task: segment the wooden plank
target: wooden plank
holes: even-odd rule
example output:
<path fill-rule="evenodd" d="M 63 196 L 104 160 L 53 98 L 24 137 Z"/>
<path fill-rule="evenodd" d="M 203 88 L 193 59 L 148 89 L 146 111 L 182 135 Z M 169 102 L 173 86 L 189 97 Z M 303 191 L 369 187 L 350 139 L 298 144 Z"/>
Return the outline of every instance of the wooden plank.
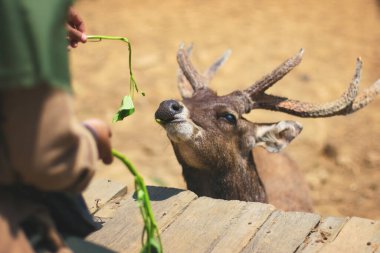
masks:
<path fill-rule="evenodd" d="M 109 201 L 103 206 L 93 214 L 94 218 L 98 221 L 104 223 L 108 221 L 114 217 L 116 215 L 117 211 L 120 207 L 122 205 L 127 201 L 125 195 L 117 195 L 117 196 L 113 198 Z"/>
<path fill-rule="evenodd" d="M 378 232 L 373 236 L 369 246 L 371 246 L 370 249 L 375 253 L 380 253 L 380 233 L 377 231 Z"/>
<path fill-rule="evenodd" d="M 119 196 L 123 196 L 127 194 L 127 186 L 123 184 L 114 181 L 103 179 L 98 180 L 93 180 L 83 194 L 86 203 L 89 209 L 92 214 L 99 210 L 103 206 L 107 203 L 112 199 Z"/>
<path fill-rule="evenodd" d="M 347 222 L 343 228 L 334 241 L 329 244 L 324 246 L 320 252 L 326 253 L 337 252 L 353 252 L 357 253 L 364 252 L 378 252 L 380 243 L 380 221 L 375 221 L 361 218 L 353 217 Z"/>
<path fill-rule="evenodd" d="M 327 217 L 322 219 L 317 228 L 313 229 L 309 235 L 295 253 L 309 253 L 316 252 L 322 248 L 325 245 L 329 243 L 335 239 L 337 235 L 341 230 L 349 218 L 339 217 Z"/>
<path fill-rule="evenodd" d="M 263 225 L 252 240 L 249 243 L 242 252 L 282 252 L 280 253 L 295 252 L 298 247 L 299 247 L 310 232 L 318 223 L 320 219 L 319 215 L 310 213 L 292 212 L 275 211 Z"/>
<path fill-rule="evenodd" d="M 150 196 L 153 201 L 152 208 L 161 232 L 165 230 L 190 204 L 190 203 L 198 198 L 196 194 L 190 191 L 187 191 L 171 188 L 155 187 L 155 189 Z M 166 196 L 174 196 L 174 194 L 179 194 L 173 198 L 169 200 Z M 166 202 L 159 202 L 164 201 Z"/>
<path fill-rule="evenodd" d="M 180 217 L 166 229 L 162 235 L 162 239 L 165 253 L 190 252 L 209 252 L 216 248 L 220 249 L 224 244 L 222 241 L 224 237 L 232 242 L 231 233 L 238 231 L 229 231 L 231 227 L 236 229 L 241 225 L 250 226 L 248 216 L 256 211 L 251 210 L 247 211 L 247 203 L 239 201 L 228 201 L 202 197 L 191 203 L 191 204 Z M 251 226 L 252 230 L 245 228 L 241 235 L 237 235 L 240 239 L 244 238 L 246 234 L 255 230 L 255 225 L 259 227 L 259 221 Z M 265 210 L 262 218 L 258 217 L 258 219 L 265 219 L 273 207 L 267 205 L 260 210 Z M 240 245 L 238 241 L 234 241 L 227 250 L 227 252 L 235 252 L 231 249 L 235 247 L 239 248 Z M 244 215 L 245 220 L 239 218 Z"/>
<path fill-rule="evenodd" d="M 143 223 L 135 198 L 130 193 L 120 205 L 113 219 L 106 222 L 101 230 L 97 231 L 90 235 L 87 239 L 91 241 L 108 247 L 118 252 L 122 251 L 127 252 L 139 252 L 141 247 L 141 239 L 143 228 Z M 159 227 L 162 230 L 169 226 L 197 196 L 193 192 L 170 188 L 154 187 L 148 187 L 149 194 L 151 199 L 151 203 L 154 214 Z"/>
<path fill-rule="evenodd" d="M 236 219 L 233 219 L 232 223 L 224 234 L 220 237 L 211 250 L 211 252 L 220 253 L 240 252 L 244 248 L 266 220 L 275 209 L 272 205 L 251 202 L 246 204 L 241 211 L 239 215 Z"/>
<path fill-rule="evenodd" d="M 317 214 L 290 212 L 274 211 L 274 207 L 266 204 L 219 200 L 202 197 L 198 199 L 194 193 L 177 189 L 157 187 L 148 187 L 152 202 L 152 207 L 161 232 L 165 252 L 293 252 L 300 253 L 323 252 L 371 252 L 380 253 L 380 221 L 375 221 L 359 218 L 345 218 L 329 217 L 325 218 L 318 224 L 320 218 Z M 98 180 L 91 184 L 85 195 L 85 199 L 94 215 L 106 221 L 103 228 L 89 236 L 89 240 L 108 247 L 116 251 L 133 252 L 139 252 L 141 247 L 141 236 L 143 224 L 134 196 L 130 194 L 126 196 L 126 186 L 107 180 Z"/>

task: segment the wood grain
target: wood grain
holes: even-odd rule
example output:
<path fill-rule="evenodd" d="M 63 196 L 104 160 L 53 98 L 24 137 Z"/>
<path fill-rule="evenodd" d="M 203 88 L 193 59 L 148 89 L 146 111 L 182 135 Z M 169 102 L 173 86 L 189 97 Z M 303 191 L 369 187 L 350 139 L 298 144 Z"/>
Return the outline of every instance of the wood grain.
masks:
<path fill-rule="evenodd" d="M 242 252 L 246 253 L 251 252 L 278 252 L 285 253 L 289 252 L 293 253 L 302 244 L 304 240 L 311 231 L 318 223 L 320 220 L 320 215 L 309 213 L 275 211 L 264 224 L 247 246 Z"/>
<path fill-rule="evenodd" d="M 211 252 L 220 253 L 240 252 L 248 244 L 250 240 L 256 233 L 262 225 L 268 218 L 275 209 L 273 206 L 267 204 L 257 203 L 247 203 L 241 210 L 238 217 L 232 220 L 231 224 L 228 228 L 211 248 Z"/>
<path fill-rule="evenodd" d="M 339 217 L 327 217 L 322 219 L 317 228 L 313 229 L 302 245 L 298 249 L 295 253 L 309 253 L 316 252 L 327 244 L 335 239 L 337 235 L 341 230 L 349 218 Z"/>
<path fill-rule="evenodd" d="M 320 252 L 324 253 L 341 252 L 363 252 L 380 253 L 380 222 L 361 218 L 328 217 L 322 218 L 317 214 L 298 212 L 283 212 L 267 204 L 249 202 L 221 200 L 204 197 L 198 198 L 193 192 L 171 188 L 155 187 L 150 186 L 148 189 L 154 214 L 160 230 L 165 253 L 190 252 L 243 252 L 278 252 L 285 253 L 289 252 L 304 253 Z M 139 252 L 141 248 L 141 240 L 143 224 L 135 197 L 132 193 L 126 194 L 126 189 L 122 185 L 108 181 L 95 181 L 89 188 L 85 195 L 86 202 L 93 205 L 97 202 L 97 207 L 91 207 L 95 215 L 105 221 L 103 228 L 90 235 L 87 239 L 119 252 Z"/>
<path fill-rule="evenodd" d="M 139 252 L 141 248 L 141 239 L 143 228 L 143 222 L 134 196 L 131 194 L 127 196 L 125 201 L 123 201 L 115 214 L 114 218 L 106 222 L 101 230 L 97 231 L 89 236 L 87 239 L 91 241 L 108 247 L 119 252 Z M 163 229 L 170 225 L 183 211 L 197 196 L 193 192 L 169 188 L 153 187 L 147 187 L 151 198 L 151 203 L 155 218 L 160 229 Z"/>
<path fill-rule="evenodd" d="M 196 200 L 185 210 L 183 214 L 166 229 L 162 235 L 162 240 L 164 244 L 164 249 L 166 253 L 189 252 L 208 252 L 224 233 L 239 216 L 246 204 L 245 202 L 235 201 L 227 201 L 209 198 L 205 197 L 201 197 Z"/>
<path fill-rule="evenodd" d="M 123 196 L 127 194 L 127 186 L 123 184 L 114 181 L 103 179 L 99 180 L 93 180 L 83 194 L 86 203 L 89 209 L 92 214 L 99 210 L 102 207 L 112 199 L 119 196 Z"/>
<path fill-rule="evenodd" d="M 364 252 L 375 252 L 379 251 L 380 245 L 380 222 L 356 217 L 353 217 L 347 222 L 339 234 L 334 241 L 329 244 L 324 246 L 320 252 L 326 253 L 339 252 L 353 252 L 357 253 Z"/>

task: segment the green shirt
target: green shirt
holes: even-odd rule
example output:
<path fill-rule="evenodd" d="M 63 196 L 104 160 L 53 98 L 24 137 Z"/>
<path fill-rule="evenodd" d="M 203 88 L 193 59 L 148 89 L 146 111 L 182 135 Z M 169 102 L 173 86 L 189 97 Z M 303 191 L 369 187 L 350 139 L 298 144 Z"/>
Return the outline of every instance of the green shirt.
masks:
<path fill-rule="evenodd" d="M 68 62 L 66 32 L 65 25 L 68 9 L 73 0 L 0 0 L 0 89 L 18 87 L 32 87 L 41 84 L 46 84 L 56 87 L 70 90 L 70 80 Z"/>

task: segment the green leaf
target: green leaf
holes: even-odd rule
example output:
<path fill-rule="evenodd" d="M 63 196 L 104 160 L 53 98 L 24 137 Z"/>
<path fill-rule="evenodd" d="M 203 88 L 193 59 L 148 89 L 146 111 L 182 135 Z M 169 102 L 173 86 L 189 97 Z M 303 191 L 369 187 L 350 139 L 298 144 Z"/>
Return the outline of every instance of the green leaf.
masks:
<path fill-rule="evenodd" d="M 123 120 L 125 117 L 129 116 L 134 113 L 135 109 L 131 96 L 127 95 L 128 96 L 124 96 L 120 107 L 118 111 L 115 114 L 112 121 L 115 122 Z"/>

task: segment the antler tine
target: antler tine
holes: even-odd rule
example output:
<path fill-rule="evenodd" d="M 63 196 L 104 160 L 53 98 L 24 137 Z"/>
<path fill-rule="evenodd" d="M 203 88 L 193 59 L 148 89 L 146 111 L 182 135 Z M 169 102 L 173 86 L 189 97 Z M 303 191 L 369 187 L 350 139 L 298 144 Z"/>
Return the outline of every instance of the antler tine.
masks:
<path fill-rule="evenodd" d="M 256 95 L 257 95 L 262 93 L 269 88 L 274 84 L 281 79 L 287 74 L 295 67 L 301 62 L 304 51 L 302 47 L 297 54 L 290 58 L 285 61 L 270 73 L 271 74 L 266 75 L 259 80 L 254 83 L 251 87 L 245 90 L 245 91 L 253 100 Z"/>
<path fill-rule="evenodd" d="M 183 98 L 187 98 L 191 97 L 194 91 L 192 87 L 186 78 L 181 68 L 178 68 L 177 75 L 177 81 L 178 89 L 180 93 Z M 190 44 L 190 45 L 186 50 L 188 56 L 190 57 L 192 51 L 193 45 L 194 44 Z M 183 43 L 179 46 L 182 47 L 184 46 Z"/>
<path fill-rule="evenodd" d="M 205 83 L 204 77 L 200 75 L 197 71 L 193 66 L 190 60 L 188 55 L 191 50 L 191 48 L 185 51 L 184 44 L 181 44 L 177 53 L 177 60 L 181 70 L 195 91 L 201 89 L 205 87 L 204 83 Z"/>
<path fill-rule="evenodd" d="M 301 117 L 309 117 L 313 118 L 322 117 L 328 117 L 348 114 L 356 111 L 362 108 L 374 99 L 373 98 L 380 92 L 380 81 L 377 82 L 369 88 L 364 91 L 363 94 L 357 97 L 360 79 L 361 70 L 362 66 L 362 62 L 360 58 L 357 59 L 355 74 L 346 92 L 338 99 L 332 102 L 319 105 L 313 104 L 271 95 L 263 94 L 253 102 L 252 109 L 260 108 L 283 112 Z"/>
<path fill-rule="evenodd" d="M 349 114 L 357 111 L 363 108 L 371 102 L 380 92 L 380 79 L 368 88 L 363 91 L 354 101 L 352 105 L 342 112 L 342 116 L 344 114 Z"/>
<path fill-rule="evenodd" d="M 231 54 L 232 51 L 229 49 L 227 50 L 226 50 L 222 56 L 215 61 L 213 65 L 210 66 L 208 70 L 205 71 L 204 75 L 207 80 L 208 84 L 210 82 L 216 73 L 219 69 L 219 68 L 223 66 L 224 64 L 228 59 Z"/>

